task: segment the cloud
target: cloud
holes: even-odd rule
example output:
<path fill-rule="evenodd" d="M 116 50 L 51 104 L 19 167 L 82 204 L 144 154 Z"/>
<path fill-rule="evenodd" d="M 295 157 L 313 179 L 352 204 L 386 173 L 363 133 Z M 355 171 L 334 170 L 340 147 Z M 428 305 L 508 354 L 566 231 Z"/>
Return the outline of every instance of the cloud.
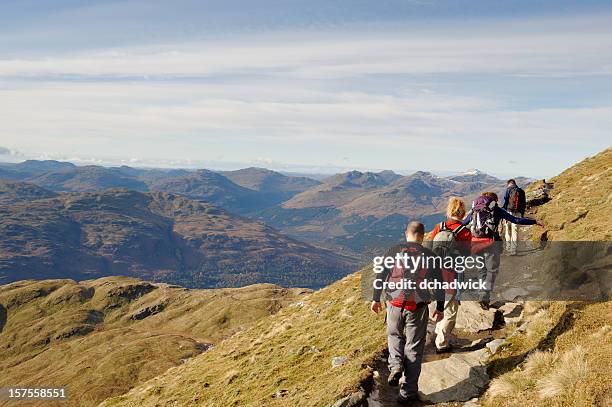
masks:
<path fill-rule="evenodd" d="M 515 21 L 497 20 L 495 26 L 489 23 L 437 24 L 437 30 L 420 27 L 385 27 L 379 31 L 367 29 L 324 31 L 318 33 L 282 32 L 230 39 L 138 47 L 125 47 L 33 58 L 0 59 L 0 75 L 10 77 L 82 77 L 145 78 L 209 77 L 217 75 L 259 74 L 308 78 L 333 78 L 375 74 L 446 74 L 487 73 L 530 76 L 612 75 L 612 51 L 609 46 L 612 36 L 612 30 L 600 16 L 589 16 L 572 18 L 570 26 L 580 31 L 568 31 L 568 21 L 551 19 Z"/>
<path fill-rule="evenodd" d="M 27 152 L 61 151 L 53 155 L 94 163 L 103 157 L 135 164 L 145 163 L 184 166 L 222 157 L 239 162 L 254 162 L 253 157 L 262 157 L 261 164 L 274 165 L 288 162 L 315 166 L 342 165 L 346 156 L 354 166 L 388 168 L 399 161 L 404 168 L 427 169 L 434 165 L 446 171 L 470 166 L 475 159 L 486 161 L 478 165 L 485 170 L 499 165 L 496 154 L 487 154 L 481 146 L 502 152 L 510 145 L 527 146 L 520 161 L 535 163 L 523 170 L 539 175 L 543 165 L 550 171 L 562 168 L 579 156 L 607 145 L 612 114 L 612 100 L 605 97 L 593 98 L 582 88 L 573 91 L 570 105 L 559 91 L 568 87 L 568 77 L 587 78 L 594 88 L 605 90 L 612 70 L 612 30 L 601 18 L 586 16 L 569 21 L 535 20 L 521 22 L 497 20 L 495 26 L 488 23 L 439 24 L 434 28 L 387 26 L 381 30 L 348 28 L 317 32 L 292 32 L 191 43 L 70 52 L 42 57 L 0 59 L 0 110 L 4 116 L 0 137 Z"/>
<path fill-rule="evenodd" d="M 19 151 L 5 147 L 0 146 L 0 156 L 6 156 L 16 158 L 20 158 L 25 157 L 25 155 Z"/>

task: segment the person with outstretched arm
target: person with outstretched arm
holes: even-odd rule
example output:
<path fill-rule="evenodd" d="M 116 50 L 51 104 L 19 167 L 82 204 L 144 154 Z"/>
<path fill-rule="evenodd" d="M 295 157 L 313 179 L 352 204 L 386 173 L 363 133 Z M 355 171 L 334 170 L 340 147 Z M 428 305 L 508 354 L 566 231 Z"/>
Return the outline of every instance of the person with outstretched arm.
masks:
<path fill-rule="evenodd" d="M 413 220 L 408 224 L 405 234 L 407 242 L 393 247 L 385 254 L 384 258 L 403 256 L 404 261 L 393 261 L 393 268 L 385 267 L 375 276 L 373 298 L 370 308 L 372 312 L 377 313 L 381 310 L 381 296 L 384 289 L 387 307 L 386 317 L 389 355 L 388 361 L 390 374 L 388 380 L 389 385 L 397 387 L 403 374 L 403 380 L 399 390 L 398 402 L 403 404 L 418 400 L 418 383 L 423 356 L 429 315 L 428 305 L 432 299 L 429 291 L 419 289 L 419 282 L 436 280 L 442 282 L 440 269 L 428 269 L 422 266 L 427 262 L 416 262 L 419 258 L 423 259 L 435 254 L 421 245 L 424 238 L 424 224 Z M 433 319 L 436 323 L 443 318 L 444 306 L 444 291 L 438 288 L 434 293 L 437 301 Z M 414 289 L 406 287 L 401 288 L 383 287 L 383 283 L 396 283 L 410 281 L 415 283 Z M 410 268 L 411 263 L 414 267 Z"/>
<path fill-rule="evenodd" d="M 483 309 L 488 309 L 490 304 L 490 295 L 499 269 L 501 252 L 499 246 L 494 243 L 502 240 L 497 230 L 502 219 L 514 224 L 527 225 L 536 225 L 543 226 L 543 224 L 534 219 L 515 216 L 498 206 L 498 197 L 496 193 L 492 192 L 483 192 L 473 203 L 472 209 L 463 221 L 464 226 L 469 224 L 472 234 L 472 253 L 481 253 L 484 257 L 484 267 L 479 270 L 480 279 L 485 282 L 487 288 L 484 292 L 479 303 Z"/>

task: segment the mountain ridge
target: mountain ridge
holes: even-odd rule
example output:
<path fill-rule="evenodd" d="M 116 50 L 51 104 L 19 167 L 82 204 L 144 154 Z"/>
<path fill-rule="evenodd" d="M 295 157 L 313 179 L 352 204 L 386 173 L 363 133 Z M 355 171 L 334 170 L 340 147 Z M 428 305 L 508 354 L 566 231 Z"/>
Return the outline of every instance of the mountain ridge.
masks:
<path fill-rule="evenodd" d="M 161 192 L 146 193 L 121 189 L 112 189 L 101 192 L 62 194 L 32 200 L 26 199 L 0 205 L 0 232 L 7 237 L 0 242 L 0 274 L 5 282 L 28 278 L 51 278 L 69 275 L 78 280 L 116 274 L 136 276 L 152 280 L 175 282 L 188 286 L 210 287 L 252 284 L 258 282 L 275 282 L 290 286 L 320 286 L 347 273 L 353 265 L 352 259 L 295 240 L 260 222 L 239 217 L 208 203 L 190 200 L 182 196 Z M 10 184 L 23 189 L 23 184 L 4 183 L 4 191 Z"/>

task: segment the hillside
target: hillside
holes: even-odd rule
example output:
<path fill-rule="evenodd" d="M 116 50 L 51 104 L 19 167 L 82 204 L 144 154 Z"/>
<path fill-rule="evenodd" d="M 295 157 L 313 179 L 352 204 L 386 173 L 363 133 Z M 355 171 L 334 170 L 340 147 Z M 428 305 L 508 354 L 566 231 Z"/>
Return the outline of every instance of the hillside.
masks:
<path fill-rule="evenodd" d="M 0 180 L 0 204 L 16 204 L 20 202 L 37 200 L 47 198 L 52 198 L 57 196 L 57 194 L 33 184 L 22 182 L 9 182 Z"/>
<path fill-rule="evenodd" d="M 275 200 L 279 202 L 287 200 L 295 195 L 320 184 L 320 182 L 313 179 L 301 176 L 287 176 L 280 173 L 263 168 L 251 167 L 233 171 L 224 171 L 219 172 L 236 184 L 249 189 L 273 195 Z"/>
<path fill-rule="evenodd" d="M 39 199 L 24 195 L 21 200 L 0 204 L 0 234 L 5 237 L 0 241 L 0 282 L 5 283 L 22 279 L 72 278 L 79 280 L 112 275 L 127 275 L 151 280 L 178 283 L 191 287 L 237 286 L 262 282 L 280 283 L 285 286 L 319 287 L 340 278 L 355 266 L 352 260 L 292 239 L 261 223 L 233 215 L 208 203 L 193 201 L 181 196 L 165 193 L 145 193 L 115 189 L 96 193 L 44 195 Z M 24 189 L 24 183 L 3 183 L 2 196 L 20 196 L 16 191 Z"/>
<path fill-rule="evenodd" d="M 0 179 L 29 182 L 55 192 L 96 192 L 112 188 L 124 188 L 143 192 L 150 191 L 157 191 L 180 194 L 193 199 L 203 200 L 235 213 L 245 214 L 278 204 L 320 183 L 307 177 L 287 176 L 271 170 L 252 167 L 234 171 L 216 172 L 204 169 L 191 171 L 178 169 L 144 169 L 125 166 L 115 167 L 106 167 L 93 165 L 79 166 L 66 162 L 30 160 L 15 164 L 0 163 Z"/>
<path fill-rule="evenodd" d="M 307 406 L 329 406 L 343 395 L 355 391 L 371 372 L 375 357 L 385 346 L 383 319 L 371 315 L 361 298 L 358 274 L 354 274 L 332 285 L 314 293 L 301 302 L 283 309 L 272 318 L 262 319 L 250 329 L 233 336 L 204 354 L 153 379 L 125 395 L 106 401 L 102 406 L 149 406 L 173 404 L 181 406 Z M 349 362 L 338 368 L 332 368 L 331 361 L 334 356 L 347 356 Z"/>
<path fill-rule="evenodd" d="M 285 289 L 272 285 L 256 285 L 238 289 L 188 290 L 181 287 L 150 283 L 123 277 L 110 277 L 76 283 L 72 280 L 22 281 L 0 287 L 0 364 L 3 374 L 0 378 L 0 385 L 36 386 L 42 384 L 69 387 L 69 401 L 61 405 L 78 406 L 91 406 L 110 396 L 121 394 L 133 387 L 207 350 L 224 339 L 250 326 L 263 316 L 275 313 L 283 306 L 302 297 L 306 291 L 301 289 Z"/>
<path fill-rule="evenodd" d="M 312 294 L 302 301 L 258 322 L 255 326 L 230 338 L 212 350 L 147 382 L 124 395 L 106 400 L 101 406 L 148 406 L 169 405 L 228 406 L 358 406 L 367 398 L 377 400 L 385 390 L 379 378 L 382 372 L 380 357 L 386 346 L 383 317 L 371 315 L 361 294 L 361 274 L 356 273 Z M 514 303 L 500 304 L 498 312 L 504 312 L 507 325 L 499 331 L 480 332 L 499 338 L 486 349 L 462 352 L 440 360 L 427 360 L 423 367 L 422 389 L 429 391 L 430 400 L 464 401 L 485 391 L 491 378 L 489 390 L 476 401 L 486 406 L 542 406 L 605 405 L 609 400 L 609 369 L 612 346 L 610 333 L 612 302 L 586 303 L 552 301 Z M 583 166 L 608 161 L 607 152 L 573 168 L 579 172 Z M 591 203 L 611 208 L 606 196 Z M 395 402 L 385 399 L 374 404 L 383 407 L 395 406 Z M 464 315 L 472 308 L 467 301 L 459 312 Z M 537 211 L 555 207 L 555 198 Z M 483 314 L 469 314 L 467 321 L 483 318 Z M 556 185 L 567 182 L 563 174 L 556 178 Z M 605 232 L 592 236 L 599 239 L 607 237 Z M 578 188 L 590 188 L 583 182 Z M 609 191 L 610 185 L 599 185 Z M 567 186 L 577 187 L 568 181 Z"/>
<path fill-rule="evenodd" d="M 612 219 L 609 215 L 612 202 L 612 147 L 573 166 L 546 182 L 553 184 L 549 194 L 551 201 L 546 204 L 535 208 L 535 214 L 544 221 L 546 225 L 545 238 L 549 240 L 612 240 Z M 534 184 L 531 190 L 538 188 L 539 184 Z M 539 233 L 536 237 L 540 239 Z"/>
<path fill-rule="evenodd" d="M 351 171 L 346 173 L 338 174 L 327 179 L 321 184 L 315 187 L 309 189 L 295 196 L 291 199 L 283 203 L 282 208 L 294 209 L 331 206 L 338 207 L 343 205 L 360 196 L 368 191 L 387 185 L 395 179 L 397 174 L 392 174 L 389 172 L 379 173 Z"/>
<path fill-rule="evenodd" d="M 93 192 L 110 188 L 125 188 L 140 191 L 146 191 L 147 187 L 146 183 L 130 175 L 125 173 L 119 168 L 108 168 L 97 166 L 82 166 L 45 172 L 37 176 L 27 178 L 27 181 L 41 186 L 54 191 L 65 192 Z"/>
<path fill-rule="evenodd" d="M 25 179 L 38 176 L 48 172 L 70 170 L 76 167 L 75 165 L 71 163 L 52 160 L 27 160 L 20 163 L 0 163 L 0 179 L 13 180 L 25 180 Z"/>
<path fill-rule="evenodd" d="M 490 366 L 495 378 L 482 399 L 484 407 L 511 406 L 605 406 L 610 404 L 609 368 L 612 363 L 612 338 L 610 331 L 612 324 L 612 301 L 600 302 L 557 302 L 546 301 L 530 303 L 538 312 L 538 317 L 530 324 L 555 328 L 546 335 L 525 335 L 511 338 L 505 349 L 491 361 Z M 609 148 L 576 164 L 547 182 L 554 184 L 550 194 L 550 201 L 532 208 L 529 215 L 542 219 L 546 226 L 545 230 L 532 229 L 533 238 L 556 242 L 571 241 L 612 241 L 612 224 L 607 216 L 612 208 L 612 149 Z M 605 253 L 592 253 L 590 257 L 604 259 L 597 261 L 602 268 L 594 268 L 595 272 L 610 274 L 610 250 Z M 592 246 L 586 243 L 584 247 L 574 245 L 578 252 L 568 253 L 568 257 L 578 257 L 585 254 L 579 252 L 581 248 L 588 253 Z M 550 316 L 550 306 L 563 307 L 563 312 Z M 541 188 L 541 183 L 535 183 L 528 191 Z M 603 285 L 611 286 L 608 278 Z M 581 272 L 580 279 L 589 276 Z"/>
<path fill-rule="evenodd" d="M 253 210 L 260 209 L 265 205 L 262 201 L 263 197 L 255 191 L 245 188 L 234 183 L 222 175 L 212 171 L 206 170 L 199 170 L 186 175 L 169 178 L 161 178 L 154 181 L 148 185 L 151 190 L 167 192 L 182 195 L 192 199 L 207 201 L 235 213 L 243 213 Z"/>

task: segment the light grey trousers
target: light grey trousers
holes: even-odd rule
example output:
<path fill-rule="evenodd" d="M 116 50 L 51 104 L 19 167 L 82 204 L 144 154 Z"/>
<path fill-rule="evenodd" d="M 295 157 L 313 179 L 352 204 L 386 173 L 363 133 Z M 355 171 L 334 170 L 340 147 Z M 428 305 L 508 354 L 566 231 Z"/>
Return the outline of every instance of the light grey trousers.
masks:
<path fill-rule="evenodd" d="M 389 357 L 388 361 L 390 370 L 402 369 L 403 373 L 403 380 L 400 386 L 400 394 L 405 397 L 409 397 L 418 393 L 418 382 L 420 374 L 426 338 L 427 326 L 429 315 L 428 306 L 422 306 L 413 311 L 404 310 L 398 307 L 390 305 L 387 308 L 387 328 Z"/>

